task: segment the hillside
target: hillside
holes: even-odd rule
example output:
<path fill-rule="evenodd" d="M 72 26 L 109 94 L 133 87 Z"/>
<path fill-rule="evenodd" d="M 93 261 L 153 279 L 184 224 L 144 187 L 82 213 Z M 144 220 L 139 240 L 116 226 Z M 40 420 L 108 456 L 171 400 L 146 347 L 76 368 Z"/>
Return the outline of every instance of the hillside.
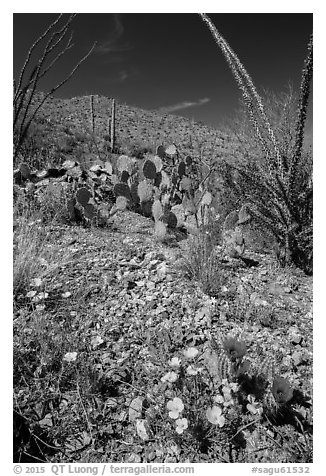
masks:
<path fill-rule="evenodd" d="M 116 102 L 115 125 L 116 142 L 119 153 L 134 155 L 145 149 L 153 153 L 158 145 L 177 144 L 180 154 L 195 157 L 203 157 L 210 160 L 220 156 L 231 157 L 235 154 L 237 143 L 235 139 L 209 126 L 174 115 L 160 114 L 154 111 L 149 111 Z M 82 159 L 90 153 L 89 137 L 92 132 L 92 120 L 90 100 L 90 96 L 76 97 L 68 99 L 55 98 L 50 96 L 38 114 L 36 124 L 31 131 L 31 135 L 38 138 L 39 144 L 46 146 L 50 134 L 51 146 L 55 146 L 55 152 L 65 156 L 74 153 L 78 159 Z M 111 110 L 112 98 L 101 96 L 93 96 L 94 124 L 94 135 L 96 143 L 96 148 L 93 140 L 93 151 L 105 155 L 109 148 L 108 142 L 110 131 Z M 36 103 L 43 96 L 40 92 L 36 97 Z"/>

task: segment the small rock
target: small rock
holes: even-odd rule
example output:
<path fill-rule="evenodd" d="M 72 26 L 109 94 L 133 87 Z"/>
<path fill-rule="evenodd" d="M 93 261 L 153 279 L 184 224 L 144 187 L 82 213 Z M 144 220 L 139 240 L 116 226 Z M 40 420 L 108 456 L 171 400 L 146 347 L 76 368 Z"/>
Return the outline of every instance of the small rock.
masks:
<path fill-rule="evenodd" d="M 149 268 L 153 268 L 157 266 L 156 265 L 160 262 L 159 261 L 158 259 L 153 259 L 155 260 L 151 260 L 148 265 Z"/>
<path fill-rule="evenodd" d="M 165 262 L 161 263 L 157 268 L 157 272 L 158 276 L 162 278 L 166 276 L 168 268 Z"/>
<path fill-rule="evenodd" d="M 141 462 L 141 458 L 140 455 L 136 454 L 135 455 L 134 453 L 130 455 L 126 460 L 127 463 L 139 463 Z"/>
<path fill-rule="evenodd" d="M 146 287 L 150 290 L 156 289 L 155 288 L 155 283 L 153 281 L 149 281 L 146 283 Z"/>
<path fill-rule="evenodd" d="M 285 286 L 283 290 L 284 290 L 284 292 L 289 294 L 293 292 L 291 288 L 292 287 L 286 286 Z"/>
<path fill-rule="evenodd" d="M 156 452 L 152 450 L 153 451 L 149 451 L 145 453 L 147 461 L 149 462 L 155 460 L 157 454 L 157 450 Z"/>

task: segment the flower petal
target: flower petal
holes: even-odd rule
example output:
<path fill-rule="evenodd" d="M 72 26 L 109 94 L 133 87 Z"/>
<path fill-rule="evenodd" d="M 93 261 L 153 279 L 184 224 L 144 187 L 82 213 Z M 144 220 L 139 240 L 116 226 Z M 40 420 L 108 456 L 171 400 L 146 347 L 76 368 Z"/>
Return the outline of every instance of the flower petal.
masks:
<path fill-rule="evenodd" d="M 169 412 L 169 417 L 173 419 L 177 419 L 179 416 L 179 412 L 175 410 Z"/>
<path fill-rule="evenodd" d="M 162 382 L 166 381 L 171 383 L 175 382 L 178 378 L 178 376 L 175 372 L 171 371 L 164 375 L 161 379 Z"/>
<path fill-rule="evenodd" d="M 76 360 L 77 356 L 77 352 L 69 352 L 64 355 L 63 360 L 67 362 L 72 362 Z"/>
<path fill-rule="evenodd" d="M 179 367 L 181 362 L 180 358 L 176 357 L 174 357 L 169 361 L 169 365 L 172 367 Z"/>
<path fill-rule="evenodd" d="M 222 415 L 222 411 L 220 407 L 216 405 L 212 407 L 209 407 L 206 411 L 206 416 L 208 421 L 213 424 L 219 424 L 221 427 L 222 425 L 223 426 L 225 420 L 223 416 Z M 223 419 L 223 424 L 221 425 L 220 425 L 221 419 Z"/>
<path fill-rule="evenodd" d="M 194 347 L 190 347 L 182 352 L 187 359 L 191 359 L 196 357 L 198 353 L 198 350 Z"/>

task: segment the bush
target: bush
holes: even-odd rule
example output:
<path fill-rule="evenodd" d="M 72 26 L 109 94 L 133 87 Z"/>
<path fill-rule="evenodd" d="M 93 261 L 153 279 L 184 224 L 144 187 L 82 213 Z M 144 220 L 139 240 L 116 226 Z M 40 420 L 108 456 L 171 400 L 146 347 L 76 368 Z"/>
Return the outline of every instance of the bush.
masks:
<path fill-rule="evenodd" d="M 299 266 L 307 273 L 312 273 L 312 156 L 308 152 L 308 163 L 306 167 L 307 155 L 303 147 L 305 125 L 313 67 L 312 48 L 313 50 L 312 34 L 308 42 L 307 55 L 303 68 L 297 107 L 294 107 L 295 101 L 294 95 L 290 94 L 281 100 L 271 100 L 272 106 L 267 103 L 269 112 L 273 110 L 274 114 L 268 114 L 250 76 L 235 53 L 206 14 L 201 14 L 202 19 L 207 25 L 215 41 L 224 55 L 241 90 L 249 124 L 252 132 L 249 136 L 245 133 L 243 142 L 239 130 L 236 134 L 243 149 L 243 162 L 230 165 L 233 173 L 231 186 L 242 202 L 251 202 L 252 214 L 259 223 L 273 234 L 281 251 L 281 264 L 286 265 L 293 264 Z"/>
<path fill-rule="evenodd" d="M 73 190 L 70 183 L 62 182 L 55 183 L 53 182 L 37 190 L 35 198 L 35 205 L 37 208 L 41 219 L 44 224 L 52 221 L 64 223 L 70 221 L 70 216 L 68 206 L 68 202 L 71 198 L 73 194 Z"/>
<path fill-rule="evenodd" d="M 13 291 L 15 297 L 28 292 L 30 284 L 32 278 L 40 276 L 42 269 L 42 257 L 45 251 L 46 245 L 50 237 L 49 233 L 45 231 L 39 220 L 33 220 L 32 216 L 23 216 L 18 220 L 16 220 L 13 242 L 14 242 L 13 263 Z"/>
<path fill-rule="evenodd" d="M 214 297 L 218 295 L 225 280 L 220 260 L 214 250 L 215 240 L 213 235 L 208 230 L 201 230 L 197 236 L 192 236 L 189 240 L 189 247 L 183 261 L 183 265 L 185 272 L 189 279 L 193 279 L 199 283 L 204 293 L 210 296 Z"/>

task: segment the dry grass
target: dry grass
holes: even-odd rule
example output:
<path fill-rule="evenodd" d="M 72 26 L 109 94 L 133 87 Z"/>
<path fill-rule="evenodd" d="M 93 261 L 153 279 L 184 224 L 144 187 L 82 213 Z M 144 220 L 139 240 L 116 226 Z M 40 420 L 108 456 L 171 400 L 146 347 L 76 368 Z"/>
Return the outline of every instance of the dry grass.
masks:
<path fill-rule="evenodd" d="M 33 220 L 23 216 L 16 224 L 16 228 L 14 231 L 14 250 L 13 261 L 14 265 L 13 280 L 14 297 L 27 292 L 29 287 L 30 282 L 33 277 L 40 277 L 44 270 L 44 265 L 42 265 L 42 259 L 46 253 L 46 246 L 49 241 L 49 235 L 40 224 L 38 220 Z"/>
<path fill-rule="evenodd" d="M 200 285 L 204 293 L 214 297 L 217 295 L 222 285 L 224 280 L 220 259 L 214 251 L 214 244 L 209 234 L 203 231 L 201 231 L 198 236 L 194 236 L 189 240 L 190 246 L 188 251 L 184 258 L 183 263 L 184 270 L 189 279 L 197 281 Z"/>

